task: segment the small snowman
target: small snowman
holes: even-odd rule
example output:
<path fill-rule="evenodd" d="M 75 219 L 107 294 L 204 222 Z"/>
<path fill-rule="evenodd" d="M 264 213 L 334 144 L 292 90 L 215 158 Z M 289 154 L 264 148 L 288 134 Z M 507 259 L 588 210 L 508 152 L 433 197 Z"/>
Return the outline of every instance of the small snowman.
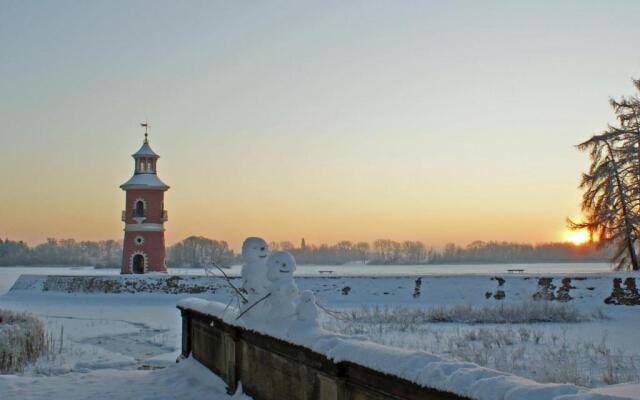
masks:
<path fill-rule="evenodd" d="M 247 302 L 241 308 L 241 312 L 246 310 L 265 296 L 268 292 L 269 283 L 266 278 L 266 261 L 268 253 L 268 248 L 267 244 L 263 239 L 256 237 L 249 237 L 244 242 L 242 248 L 242 255 L 244 263 L 241 271 L 242 283 L 242 288 L 246 293 Z M 262 304 L 257 304 L 242 317 L 249 319 L 258 319 L 263 313 Z"/>
<path fill-rule="evenodd" d="M 306 338 L 317 337 L 323 333 L 319 324 L 319 314 L 314 293 L 310 290 L 306 290 L 300 293 L 300 298 L 296 310 L 296 316 L 295 320 L 291 322 L 287 332 L 287 337 L 294 340 L 303 340 Z"/>
<path fill-rule="evenodd" d="M 300 293 L 300 300 L 297 307 L 296 311 L 297 321 L 303 321 L 309 325 L 318 326 L 318 308 L 316 304 L 316 299 L 312 290 L 306 290 Z"/>
<path fill-rule="evenodd" d="M 293 278 L 293 274 L 296 269 L 296 263 L 291 253 L 280 251 L 272 254 L 267 261 L 267 278 L 270 282 L 269 289 L 270 296 L 267 299 L 267 303 L 268 315 L 270 320 L 278 320 L 291 319 L 295 316 L 296 310 L 294 302 L 298 294 L 298 289 Z"/>

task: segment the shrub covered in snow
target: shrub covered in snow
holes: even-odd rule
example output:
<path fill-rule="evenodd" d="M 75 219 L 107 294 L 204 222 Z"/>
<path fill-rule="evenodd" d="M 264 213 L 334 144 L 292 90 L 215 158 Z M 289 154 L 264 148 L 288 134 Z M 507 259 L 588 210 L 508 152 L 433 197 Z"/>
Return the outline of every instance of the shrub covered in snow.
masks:
<path fill-rule="evenodd" d="M 403 306 L 384 306 L 364 307 L 339 313 L 336 317 L 325 315 L 323 328 L 348 335 L 366 335 L 372 341 L 389 346 L 424 351 L 460 361 L 468 361 L 479 365 L 533 379 L 539 382 L 570 383 L 592 387 L 640 380 L 640 356 L 623 351 L 604 337 L 568 337 L 563 322 L 584 323 L 587 330 L 605 316 L 600 313 L 585 314 L 568 305 L 548 302 L 528 302 L 524 303 L 506 303 L 475 307 L 467 306 L 438 306 L 427 309 L 414 308 Z"/>
<path fill-rule="evenodd" d="M 602 315 L 585 315 L 579 312 L 577 308 L 566 304 L 543 301 L 529 301 L 531 302 L 487 304 L 475 306 L 461 304 L 449 306 L 439 305 L 429 308 L 421 308 L 398 306 L 382 306 L 364 307 L 349 311 L 348 318 L 357 322 L 378 323 L 411 324 L 442 322 L 457 322 L 470 324 L 489 323 L 522 323 L 545 322 L 578 322 L 585 321 L 595 318 L 602 318 Z"/>
<path fill-rule="evenodd" d="M 42 323 L 31 315 L 24 313 L 18 313 L 0 309 L 0 373 L 6 373 L 19 372 L 29 363 L 35 361 L 45 348 L 45 338 L 44 327 Z"/>

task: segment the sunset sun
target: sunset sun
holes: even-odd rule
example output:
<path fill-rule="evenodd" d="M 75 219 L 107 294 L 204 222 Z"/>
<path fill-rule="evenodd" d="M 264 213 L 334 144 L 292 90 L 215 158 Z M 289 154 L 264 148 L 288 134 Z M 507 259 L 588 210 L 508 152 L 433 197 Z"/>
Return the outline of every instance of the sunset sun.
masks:
<path fill-rule="evenodd" d="M 580 245 L 589 241 L 589 233 L 585 230 L 567 230 L 564 234 L 564 241 L 571 243 L 575 245 Z"/>

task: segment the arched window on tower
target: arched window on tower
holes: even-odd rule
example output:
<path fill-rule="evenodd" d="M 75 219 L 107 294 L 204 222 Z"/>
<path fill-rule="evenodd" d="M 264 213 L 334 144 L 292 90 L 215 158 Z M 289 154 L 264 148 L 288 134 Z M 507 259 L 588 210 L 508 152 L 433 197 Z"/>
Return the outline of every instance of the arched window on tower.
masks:
<path fill-rule="evenodd" d="M 139 200 L 135 202 L 134 217 L 144 217 L 145 211 L 144 202 L 141 200 Z"/>

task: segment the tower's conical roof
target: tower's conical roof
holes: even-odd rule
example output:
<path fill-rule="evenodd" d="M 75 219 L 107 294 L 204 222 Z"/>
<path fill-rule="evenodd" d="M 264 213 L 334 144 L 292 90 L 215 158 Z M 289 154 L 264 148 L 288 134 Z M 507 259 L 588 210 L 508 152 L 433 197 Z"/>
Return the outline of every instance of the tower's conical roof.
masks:
<path fill-rule="evenodd" d="M 129 180 L 119 187 L 124 190 L 135 189 L 160 190 L 167 191 L 170 187 L 163 182 L 158 178 L 156 174 L 148 173 L 134 174 Z"/>
<path fill-rule="evenodd" d="M 145 136 L 145 139 L 142 146 L 141 147 L 137 152 L 132 155 L 134 158 L 145 157 L 155 158 L 159 158 L 160 156 L 153 151 L 150 146 L 147 138 Z"/>
<path fill-rule="evenodd" d="M 144 159 L 156 159 L 160 157 L 151 148 L 148 139 L 146 132 L 143 144 L 139 150 L 132 155 L 136 162 L 134 174 L 129 180 L 120 186 L 124 190 L 134 189 L 153 190 L 168 190 L 169 186 L 167 185 L 158 178 L 156 171 L 155 161 L 152 162 Z"/>

